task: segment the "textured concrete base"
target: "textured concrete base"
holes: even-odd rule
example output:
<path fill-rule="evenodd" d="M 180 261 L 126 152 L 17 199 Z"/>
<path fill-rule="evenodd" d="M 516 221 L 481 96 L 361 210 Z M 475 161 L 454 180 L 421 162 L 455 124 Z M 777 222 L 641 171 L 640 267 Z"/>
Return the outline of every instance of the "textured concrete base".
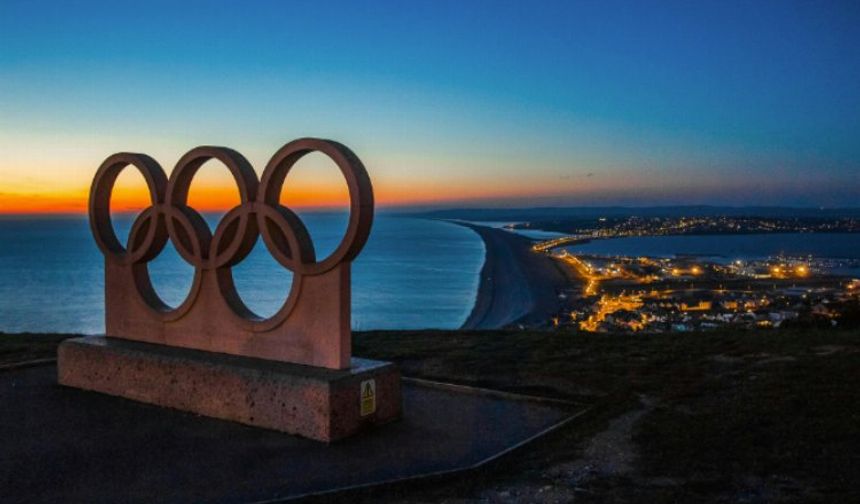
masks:
<path fill-rule="evenodd" d="M 58 381 L 62 385 L 89 390 L 255 426 L 267 428 L 328 442 L 344 438 L 368 427 L 393 421 L 401 415 L 400 373 L 392 363 L 353 358 L 351 369 L 336 370 L 184 349 L 103 337 L 87 337 L 63 341 L 58 350 Z"/>

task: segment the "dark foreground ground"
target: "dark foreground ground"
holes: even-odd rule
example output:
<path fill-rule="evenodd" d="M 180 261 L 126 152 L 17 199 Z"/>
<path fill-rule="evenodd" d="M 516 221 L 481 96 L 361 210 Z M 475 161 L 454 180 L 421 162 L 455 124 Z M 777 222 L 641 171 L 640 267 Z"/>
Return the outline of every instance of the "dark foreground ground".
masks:
<path fill-rule="evenodd" d="M 530 332 L 380 332 L 356 334 L 356 355 L 398 361 L 405 375 L 449 381 L 587 402 L 595 406 L 588 414 L 503 462 L 464 477 L 410 485 L 350 497 L 353 502 L 736 502 L 858 502 L 860 494 L 860 331 L 806 331 L 671 335 L 590 335 Z M 49 356 L 56 337 L 0 335 L 0 362 Z"/>

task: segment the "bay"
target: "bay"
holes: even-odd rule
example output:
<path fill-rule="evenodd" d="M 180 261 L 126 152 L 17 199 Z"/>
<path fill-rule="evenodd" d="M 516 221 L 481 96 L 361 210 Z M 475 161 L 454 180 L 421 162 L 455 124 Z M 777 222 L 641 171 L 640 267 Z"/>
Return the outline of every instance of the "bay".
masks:
<path fill-rule="evenodd" d="M 772 233 L 766 234 L 675 235 L 631 237 L 596 239 L 586 243 L 564 247 L 572 253 L 614 256 L 674 257 L 680 255 L 689 255 L 710 259 L 716 262 L 725 262 L 737 260 L 753 260 L 781 256 L 800 258 L 830 259 L 834 260 L 833 274 L 858 275 L 860 271 L 855 265 L 860 263 L 860 233 Z M 839 267 L 840 260 L 846 264 Z"/>

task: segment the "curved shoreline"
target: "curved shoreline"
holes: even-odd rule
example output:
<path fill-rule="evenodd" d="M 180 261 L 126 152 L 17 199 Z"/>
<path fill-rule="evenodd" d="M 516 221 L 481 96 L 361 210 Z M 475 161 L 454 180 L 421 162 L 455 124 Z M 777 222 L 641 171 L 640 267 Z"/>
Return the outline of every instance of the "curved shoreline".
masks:
<path fill-rule="evenodd" d="M 561 308 L 558 295 L 573 280 L 556 261 L 545 255 L 531 252 L 533 241 L 520 235 L 507 231 L 464 222 L 447 221 L 471 229 L 481 237 L 485 246 L 485 260 L 480 272 L 479 284 L 474 307 L 460 329 L 497 329 L 513 325 L 536 326 L 544 325 Z"/>

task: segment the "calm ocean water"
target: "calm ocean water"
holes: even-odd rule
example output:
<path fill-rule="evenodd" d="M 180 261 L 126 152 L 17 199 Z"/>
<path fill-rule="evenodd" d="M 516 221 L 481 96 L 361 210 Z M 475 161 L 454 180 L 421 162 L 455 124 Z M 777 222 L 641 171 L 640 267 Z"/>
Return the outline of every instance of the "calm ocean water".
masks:
<path fill-rule="evenodd" d="M 566 234 L 557 232 L 534 229 L 527 229 L 521 228 L 511 229 L 506 227 L 512 224 L 516 224 L 518 222 L 506 221 L 463 221 L 474 224 L 499 229 L 504 229 L 510 232 L 535 240 L 547 240 L 564 236 L 568 236 Z"/>
<path fill-rule="evenodd" d="M 473 308 L 485 246 L 473 231 L 450 223 L 377 214 L 369 243 L 353 265 L 353 329 L 455 328 L 460 326 Z M 95 245 L 85 217 L 46 219 L 0 219 L 0 331 L 103 333 L 103 257 Z M 251 255 L 233 270 L 238 290 L 248 306 L 261 316 L 271 315 L 280 307 L 289 291 L 292 275 L 273 260 L 259 240 Z M 183 300 L 189 289 L 193 270 L 178 255 L 171 244 L 149 265 L 153 283 L 164 301 L 175 306 Z M 312 236 L 319 259 L 326 256 L 338 245 L 346 225 L 347 214 L 314 213 L 301 215 Z M 117 216 L 114 220 L 118 234 L 123 242 L 131 222 L 131 217 Z M 213 228 L 219 216 L 206 216 Z"/>
<path fill-rule="evenodd" d="M 785 234 L 758 234 L 631 237 L 594 240 L 585 244 L 568 247 L 571 252 L 602 255 L 670 257 L 680 254 L 714 258 L 716 260 L 759 259 L 780 255 L 799 257 L 811 255 L 816 258 L 831 258 L 860 260 L 860 233 L 787 233 Z M 835 273 L 858 274 L 857 268 L 849 268 Z"/>

